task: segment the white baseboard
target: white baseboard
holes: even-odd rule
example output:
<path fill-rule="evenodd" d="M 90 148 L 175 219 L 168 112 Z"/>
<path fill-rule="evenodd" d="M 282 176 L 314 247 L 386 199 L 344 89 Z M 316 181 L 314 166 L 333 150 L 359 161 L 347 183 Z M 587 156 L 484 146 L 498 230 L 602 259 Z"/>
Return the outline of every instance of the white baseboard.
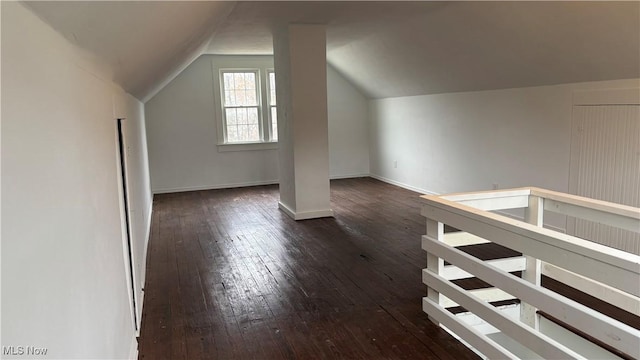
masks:
<path fill-rule="evenodd" d="M 332 209 L 320 210 L 311 211 L 299 212 L 294 211 L 286 205 L 279 201 L 278 205 L 280 210 L 284 212 L 290 217 L 295 220 L 303 220 L 319 218 L 328 217 L 333 217 L 334 213 Z"/>
<path fill-rule="evenodd" d="M 154 189 L 152 193 L 156 194 L 172 193 L 194 191 L 208 190 L 223 189 L 245 187 L 253 186 L 272 185 L 280 183 L 278 180 L 265 180 L 267 181 L 244 182 L 240 183 L 222 184 L 208 185 L 188 187 L 170 188 L 158 189 Z"/>
<path fill-rule="evenodd" d="M 295 212 L 286 205 L 279 201 L 278 204 L 279 209 L 295 220 Z"/>
<path fill-rule="evenodd" d="M 423 189 L 410 185 L 403 183 L 374 174 L 369 174 L 369 176 L 373 178 L 390 184 L 410 190 L 416 192 L 423 194 L 434 195 L 439 195 L 439 194 L 429 190 Z"/>
<path fill-rule="evenodd" d="M 201 186 L 183 187 L 172 188 L 154 189 L 152 194 L 159 194 L 183 192 L 209 190 L 233 188 L 279 184 L 279 180 L 269 180 L 265 181 L 259 181 L 247 182 L 224 184 L 205 185 Z M 358 174 L 336 175 L 330 177 L 331 180 L 354 178 L 367 177 L 371 175 L 367 173 L 356 173 Z"/>
<path fill-rule="evenodd" d="M 330 176 L 331 181 L 332 180 L 344 179 L 357 178 L 368 177 L 371 175 L 368 173 L 359 173 L 357 174 L 340 175 L 336 175 Z"/>
<path fill-rule="evenodd" d="M 295 220 L 301 220 L 312 219 L 328 217 L 333 217 L 334 213 L 332 209 L 328 209 L 324 210 L 320 210 L 301 212 L 297 212 L 295 216 Z"/>

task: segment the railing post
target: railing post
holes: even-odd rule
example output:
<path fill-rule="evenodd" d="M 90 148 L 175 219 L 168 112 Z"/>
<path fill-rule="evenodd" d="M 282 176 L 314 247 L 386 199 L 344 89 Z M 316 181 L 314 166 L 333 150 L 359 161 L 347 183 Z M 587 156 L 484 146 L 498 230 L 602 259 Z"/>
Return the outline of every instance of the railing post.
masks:
<path fill-rule="evenodd" d="M 444 224 L 440 222 L 427 218 L 426 225 L 426 235 L 437 240 L 440 241 L 444 241 Z M 427 268 L 434 273 L 439 275 L 444 267 L 444 260 L 432 254 L 427 252 Z M 428 286 L 427 291 L 427 297 L 436 303 L 441 304 L 440 299 L 440 293 Z M 439 325 L 438 321 L 431 317 L 428 318 L 436 324 Z"/>
<path fill-rule="evenodd" d="M 525 210 L 525 222 L 541 227 L 543 227 L 544 199 L 541 197 L 529 195 L 528 206 Z M 525 255 L 526 263 L 525 269 L 522 273 L 522 279 L 523 279 L 537 286 L 541 286 L 541 264 L 540 260 L 530 256 Z M 520 320 L 526 324 L 537 330 L 539 326 L 538 316 L 536 315 L 537 309 L 530 304 L 522 302 L 521 305 L 520 316 Z"/>

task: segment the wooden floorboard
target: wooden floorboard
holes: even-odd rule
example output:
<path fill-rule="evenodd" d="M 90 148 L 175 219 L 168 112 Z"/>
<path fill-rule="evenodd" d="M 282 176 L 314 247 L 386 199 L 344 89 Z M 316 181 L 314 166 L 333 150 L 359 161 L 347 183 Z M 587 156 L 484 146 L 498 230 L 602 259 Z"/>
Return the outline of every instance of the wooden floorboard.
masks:
<path fill-rule="evenodd" d="M 421 282 L 421 270 L 426 265 L 426 254 L 421 249 L 420 237 L 425 231 L 418 194 L 368 178 L 331 181 L 331 198 L 336 217 L 295 222 L 278 209 L 278 186 L 269 186 L 156 195 L 149 248 L 142 327 L 139 342 L 139 358 L 147 359 L 477 359 L 476 355 L 429 321 L 421 309 L 421 299 L 427 290 Z"/>

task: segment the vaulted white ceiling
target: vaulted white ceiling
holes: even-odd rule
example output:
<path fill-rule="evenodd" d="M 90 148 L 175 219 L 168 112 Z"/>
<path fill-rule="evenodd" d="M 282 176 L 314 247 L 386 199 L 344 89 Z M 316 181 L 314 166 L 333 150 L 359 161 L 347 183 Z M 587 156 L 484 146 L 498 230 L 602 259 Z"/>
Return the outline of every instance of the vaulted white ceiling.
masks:
<path fill-rule="evenodd" d="M 215 30 L 233 8 L 235 2 L 205 1 L 40 1 L 42 2 L 24 2 L 33 12 L 59 32 L 72 43 L 96 55 L 109 66 L 113 76 L 113 80 L 138 99 L 145 100 L 202 53 Z"/>
<path fill-rule="evenodd" d="M 74 43 L 106 60 L 114 70 L 114 80 L 138 98 L 145 100 L 200 54 L 272 54 L 271 30 L 276 23 L 327 23 L 327 56 L 330 63 L 369 97 L 374 98 L 519 87 L 574 82 L 640 77 L 640 2 L 312 2 L 177 2 L 46 2 L 28 3 L 32 10 Z"/>
<path fill-rule="evenodd" d="M 640 2 L 472 2 L 331 2 L 327 3 L 291 2 L 276 3 L 258 2 L 239 2 L 217 31 L 208 49 L 212 53 L 271 53 L 270 27 L 277 21 L 327 23 L 327 60 L 368 96 L 376 98 L 543 85 L 563 83 L 640 77 Z"/>

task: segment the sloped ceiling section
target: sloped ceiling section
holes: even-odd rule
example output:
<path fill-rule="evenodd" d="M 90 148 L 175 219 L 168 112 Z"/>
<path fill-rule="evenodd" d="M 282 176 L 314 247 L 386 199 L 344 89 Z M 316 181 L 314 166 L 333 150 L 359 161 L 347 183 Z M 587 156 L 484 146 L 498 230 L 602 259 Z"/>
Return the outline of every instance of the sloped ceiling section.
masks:
<path fill-rule="evenodd" d="M 143 101 L 149 98 L 192 61 L 203 52 L 216 28 L 233 8 L 236 2 L 174 1 L 43 1 L 25 3 L 37 15 L 60 33 L 71 42 L 95 55 L 108 64 L 113 76 L 113 80 L 134 96 Z"/>
<path fill-rule="evenodd" d="M 618 3 L 574 2 L 504 2 L 498 3 L 468 2 L 448 4 L 433 12 L 408 14 L 404 21 L 394 26 L 379 29 L 370 36 L 345 46 L 332 49 L 329 55 L 331 63 L 374 98 L 557 84 L 565 83 L 640 77 L 640 11 L 638 2 Z"/>
<path fill-rule="evenodd" d="M 520 87 L 640 77 L 640 2 L 515 2 L 280 2 L 240 2 L 218 29 L 207 50 L 215 54 L 272 53 L 270 29 L 276 22 L 327 23 L 328 61 L 370 98 L 378 98 Z"/>
<path fill-rule="evenodd" d="M 142 101 L 146 101 L 198 56 L 203 53 L 220 54 L 272 54 L 271 30 L 277 23 L 327 23 L 327 54 L 328 62 L 370 98 L 378 98 L 507 88 L 640 77 L 640 1 L 500 2 L 469 1 L 347 2 L 284 1 L 280 2 L 166 1 L 94 1 L 64 2 L 26 2 L 26 5 L 69 40 L 105 61 L 112 70 L 113 80 Z"/>

